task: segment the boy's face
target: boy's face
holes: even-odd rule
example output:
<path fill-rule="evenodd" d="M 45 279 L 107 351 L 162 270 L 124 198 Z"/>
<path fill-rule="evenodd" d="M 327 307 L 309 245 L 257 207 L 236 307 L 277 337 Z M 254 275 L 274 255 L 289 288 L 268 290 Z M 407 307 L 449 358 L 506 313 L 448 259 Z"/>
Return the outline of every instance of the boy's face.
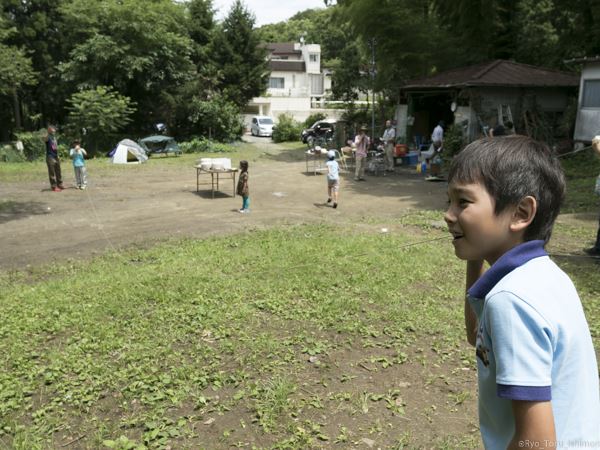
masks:
<path fill-rule="evenodd" d="M 507 251 L 519 243 L 518 238 L 510 229 L 514 208 L 507 208 L 497 216 L 494 211 L 496 201 L 490 195 L 482 183 L 460 183 L 452 182 L 448 187 L 449 206 L 444 218 L 454 239 L 453 243 L 457 257 L 466 260 L 484 260 L 492 264 Z"/>

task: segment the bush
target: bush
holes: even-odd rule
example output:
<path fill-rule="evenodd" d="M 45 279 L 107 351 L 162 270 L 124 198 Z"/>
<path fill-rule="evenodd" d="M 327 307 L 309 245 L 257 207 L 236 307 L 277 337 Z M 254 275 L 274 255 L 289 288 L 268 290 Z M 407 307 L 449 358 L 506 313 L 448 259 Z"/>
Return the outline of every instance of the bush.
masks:
<path fill-rule="evenodd" d="M 16 133 L 17 140 L 20 140 L 23 144 L 24 148 L 23 153 L 25 158 L 29 161 L 36 160 L 45 157 L 46 148 L 44 142 L 41 137 L 45 135 L 45 130 L 41 130 L 37 132 L 20 132 Z"/>
<path fill-rule="evenodd" d="M 70 137 L 76 138 L 83 129 L 87 131 L 84 145 L 88 145 L 92 148 L 86 148 L 89 154 L 94 154 L 100 148 L 107 148 L 113 137 L 131 121 L 132 114 L 136 111 L 134 102 L 128 97 L 122 95 L 109 86 L 98 86 L 94 89 L 86 90 L 75 93 L 67 100 L 69 113 L 66 130 Z"/>
<path fill-rule="evenodd" d="M 453 156 L 457 154 L 461 151 L 464 146 L 464 139 L 463 135 L 462 126 L 457 124 L 451 124 L 444 135 L 444 144 L 443 142 L 444 152 L 449 156 Z"/>
<path fill-rule="evenodd" d="M 323 113 L 319 112 L 318 113 L 314 113 L 308 116 L 304 123 L 304 128 L 310 128 L 315 122 L 326 119 L 327 115 Z"/>
<path fill-rule="evenodd" d="M 179 147 L 180 147 L 183 153 L 223 153 L 232 152 L 234 149 L 229 145 L 217 142 L 201 137 L 195 138 L 189 141 L 179 143 Z"/>
<path fill-rule="evenodd" d="M 274 129 L 272 138 L 274 142 L 294 141 L 298 141 L 302 130 L 302 126 L 299 122 L 295 121 L 291 115 L 286 114 L 282 114 L 278 116 L 278 122 Z"/>
<path fill-rule="evenodd" d="M 227 101 L 222 96 L 216 96 L 209 100 L 193 99 L 187 107 L 191 110 L 187 119 L 191 128 L 195 134 L 200 134 L 207 135 L 211 138 L 221 142 L 231 142 L 240 138 L 243 133 L 243 120 L 236 105 Z"/>
<path fill-rule="evenodd" d="M 24 162 L 25 158 L 23 154 L 16 149 L 13 145 L 7 144 L 0 147 L 0 162 Z"/>

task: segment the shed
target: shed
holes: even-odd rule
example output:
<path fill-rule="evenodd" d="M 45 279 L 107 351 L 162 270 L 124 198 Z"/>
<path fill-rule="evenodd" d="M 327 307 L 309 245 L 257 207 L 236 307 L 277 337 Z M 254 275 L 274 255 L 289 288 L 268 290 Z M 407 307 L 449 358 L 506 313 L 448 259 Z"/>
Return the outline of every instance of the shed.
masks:
<path fill-rule="evenodd" d="M 575 142 L 590 143 L 593 137 L 600 134 L 600 56 L 573 59 L 565 62 L 570 63 L 582 64 L 578 102 L 577 115 L 574 134 L 573 138 Z"/>
<path fill-rule="evenodd" d="M 447 124 L 461 124 L 464 138 L 469 142 L 485 134 L 489 128 L 510 120 L 518 133 L 526 134 L 548 141 L 553 141 L 559 129 L 559 124 L 567 107 L 569 98 L 575 96 L 579 81 L 578 76 L 571 73 L 504 60 L 496 60 L 442 72 L 435 75 L 410 81 L 401 88 L 401 99 L 396 111 L 398 135 L 405 135 L 409 142 L 429 139 L 432 129 L 442 119 Z"/>

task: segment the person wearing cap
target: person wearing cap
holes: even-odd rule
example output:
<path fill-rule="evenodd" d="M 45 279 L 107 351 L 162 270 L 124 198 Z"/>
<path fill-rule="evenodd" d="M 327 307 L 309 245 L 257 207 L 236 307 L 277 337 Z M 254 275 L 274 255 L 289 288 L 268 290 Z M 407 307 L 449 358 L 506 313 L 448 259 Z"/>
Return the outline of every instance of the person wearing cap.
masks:
<path fill-rule="evenodd" d="M 47 133 L 43 138 L 46 148 L 46 160 L 49 179 L 52 191 L 59 192 L 64 189 L 62 179 L 59 155 L 58 154 L 58 146 L 55 134 L 57 128 L 50 124 L 47 128 Z"/>
<path fill-rule="evenodd" d="M 365 168 L 366 166 L 367 150 L 370 144 L 370 138 L 366 134 L 367 127 L 362 125 L 358 133 L 355 138 L 354 144 L 356 148 L 355 153 L 355 160 L 356 164 L 355 173 L 355 181 L 365 181 L 364 176 Z"/>
<path fill-rule="evenodd" d="M 332 207 L 335 209 L 338 205 L 339 183 L 339 165 L 335 158 L 335 151 L 329 150 L 327 154 L 328 161 L 326 162 L 327 170 L 327 177 L 328 197 L 327 202 L 328 204 L 333 201 Z"/>
<path fill-rule="evenodd" d="M 395 148 L 394 148 L 396 133 L 395 129 L 392 125 L 391 120 L 386 120 L 386 128 L 382 136 L 382 140 L 384 144 L 385 152 L 386 170 L 390 172 L 394 172 L 395 168 L 394 154 Z"/>

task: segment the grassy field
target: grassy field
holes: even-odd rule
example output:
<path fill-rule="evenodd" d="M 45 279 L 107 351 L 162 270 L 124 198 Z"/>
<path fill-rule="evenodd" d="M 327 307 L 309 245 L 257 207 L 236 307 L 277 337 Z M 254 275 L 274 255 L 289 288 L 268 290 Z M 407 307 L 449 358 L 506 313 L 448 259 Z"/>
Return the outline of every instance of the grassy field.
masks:
<path fill-rule="evenodd" d="M 111 164 L 109 158 L 103 157 L 98 157 L 87 160 L 86 164 L 89 171 L 97 176 L 102 176 L 112 174 L 118 174 L 124 171 L 130 172 L 152 170 L 153 166 L 158 164 L 164 167 L 171 167 L 176 168 L 193 165 L 196 160 L 205 157 L 226 157 L 236 161 L 243 159 L 253 161 L 266 154 L 277 153 L 281 150 L 271 150 L 267 148 L 257 151 L 256 146 L 242 142 L 231 144 L 232 152 L 222 153 L 190 153 L 179 156 L 156 156 L 150 157 L 147 163 L 138 165 L 119 165 Z M 47 168 L 44 160 L 38 160 L 33 162 L 23 163 L 0 163 L 0 182 L 47 180 Z M 72 164 L 70 159 L 64 157 L 61 161 L 61 171 L 72 171 Z M 278 144 L 278 147 L 290 150 L 294 149 L 305 148 L 301 143 Z"/>
<path fill-rule="evenodd" d="M 402 217 L 382 223 L 375 217 L 334 227 L 326 225 L 286 226 L 214 239 L 168 241 L 149 250 L 110 254 L 89 260 L 0 273 L 0 448 L 29 449 L 65 448 L 172 449 L 271 448 L 275 449 L 344 448 L 436 449 L 481 448 L 477 423 L 475 359 L 462 334 L 463 264 L 455 258 L 448 234 L 440 225 L 442 212 L 407 211 Z M 597 282 L 598 265 L 586 259 L 556 257 L 558 262 L 573 278 L 584 305 L 596 348 L 600 348 L 600 288 Z M 598 168 L 580 170 L 584 159 L 567 162 L 567 173 L 579 180 L 579 190 L 570 189 L 567 211 L 595 210 L 591 184 Z M 589 238 L 589 230 L 562 220 L 556 227 L 550 251 L 557 254 L 568 253 Z M 46 172 L 42 164 L 24 169 L 2 169 L 2 175 L 22 179 L 33 171 Z M 199 155 L 162 159 L 164 164 L 188 164 Z M 249 148 L 239 153 L 251 159 Z"/>

